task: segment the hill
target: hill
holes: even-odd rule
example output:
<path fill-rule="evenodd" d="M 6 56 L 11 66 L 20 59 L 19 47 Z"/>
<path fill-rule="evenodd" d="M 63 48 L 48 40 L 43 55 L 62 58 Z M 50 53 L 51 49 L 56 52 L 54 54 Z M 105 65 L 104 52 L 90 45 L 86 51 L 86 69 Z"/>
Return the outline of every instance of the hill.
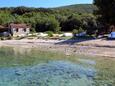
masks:
<path fill-rule="evenodd" d="M 0 8 L 0 11 L 9 11 L 14 14 L 15 13 L 21 15 L 25 13 L 36 12 L 41 12 L 46 13 L 46 12 L 50 13 L 54 13 L 60 11 L 58 12 L 65 13 L 63 12 L 68 13 L 73 13 L 71 12 L 78 13 L 93 13 L 93 11 L 97 9 L 95 5 L 91 4 L 74 4 L 76 5 L 71 5 L 65 6 L 54 8 L 41 8 L 27 7 L 23 6 L 17 7 L 11 7 L 7 8 L 9 7 Z"/>
<path fill-rule="evenodd" d="M 72 5 L 64 6 L 55 8 L 53 9 L 62 10 L 69 10 L 73 12 L 82 13 L 93 13 L 93 11 L 97 9 L 96 6 L 95 6 L 92 4 L 74 4 L 76 5 Z"/>

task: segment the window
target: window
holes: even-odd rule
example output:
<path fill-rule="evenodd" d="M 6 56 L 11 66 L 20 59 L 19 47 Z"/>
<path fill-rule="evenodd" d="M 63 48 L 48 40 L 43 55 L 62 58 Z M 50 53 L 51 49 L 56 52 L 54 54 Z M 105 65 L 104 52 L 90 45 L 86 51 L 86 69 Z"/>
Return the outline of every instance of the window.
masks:
<path fill-rule="evenodd" d="M 16 32 L 18 32 L 18 28 L 16 28 Z"/>
<path fill-rule="evenodd" d="M 26 28 L 22 29 L 25 31 L 23 32 L 26 32 Z"/>

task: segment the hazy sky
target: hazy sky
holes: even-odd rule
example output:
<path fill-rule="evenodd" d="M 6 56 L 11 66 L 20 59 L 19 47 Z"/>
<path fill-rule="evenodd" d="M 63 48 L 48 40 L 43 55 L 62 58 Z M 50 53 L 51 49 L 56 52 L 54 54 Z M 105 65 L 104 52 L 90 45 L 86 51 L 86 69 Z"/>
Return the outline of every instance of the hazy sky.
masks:
<path fill-rule="evenodd" d="M 92 0 L 0 0 L 0 7 L 7 7 L 5 6 L 10 7 L 14 6 L 12 7 L 17 6 L 23 6 L 36 7 L 55 7 L 68 5 L 75 4 L 89 3 L 92 3 L 94 1 Z"/>

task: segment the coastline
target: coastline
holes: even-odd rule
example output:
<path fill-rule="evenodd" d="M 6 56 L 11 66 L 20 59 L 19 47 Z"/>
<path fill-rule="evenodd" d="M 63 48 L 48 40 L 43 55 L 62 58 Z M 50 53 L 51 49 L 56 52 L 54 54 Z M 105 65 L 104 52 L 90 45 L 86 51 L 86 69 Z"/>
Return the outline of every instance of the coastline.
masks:
<path fill-rule="evenodd" d="M 100 39 L 90 40 L 85 41 L 77 40 L 75 41 L 74 39 L 72 42 L 72 40 L 68 42 L 69 41 L 63 40 L 53 40 L 47 39 L 49 40 L 37 39 L 30 40 L 28 39 L 23 39 L 21 40 L 8 40 L 0 41 L 0 47 L 4 46 L 13 47 L 22 48 L 20 47 L 25 48 L 37 48 L 45 50 L 49 50 L 54 51 L 62 52 L 67 55 L 75 54 L 80 55 L 96 56 L 100 57 L 104 57 L 115 58 L 115 41 L 109 40 L 110 41 Z M 70 44 L 70 43 L 74 43 L 75 44 Z"/>

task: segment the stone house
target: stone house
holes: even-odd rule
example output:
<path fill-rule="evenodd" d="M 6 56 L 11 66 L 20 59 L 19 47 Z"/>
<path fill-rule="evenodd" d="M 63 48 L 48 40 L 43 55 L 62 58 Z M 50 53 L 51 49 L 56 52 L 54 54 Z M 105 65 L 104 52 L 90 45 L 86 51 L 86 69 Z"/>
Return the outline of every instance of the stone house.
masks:
<path fill-rule="evenodd" d="M 30 26 L 29 26 L 25 24 L 13 24 L 13 23 L 9 25 L 8 28 L 10 30 L 8 30 L 12 36 L 16 37 L 17 36 L 25 36 L 29 34 L 30 32 Z"/>

